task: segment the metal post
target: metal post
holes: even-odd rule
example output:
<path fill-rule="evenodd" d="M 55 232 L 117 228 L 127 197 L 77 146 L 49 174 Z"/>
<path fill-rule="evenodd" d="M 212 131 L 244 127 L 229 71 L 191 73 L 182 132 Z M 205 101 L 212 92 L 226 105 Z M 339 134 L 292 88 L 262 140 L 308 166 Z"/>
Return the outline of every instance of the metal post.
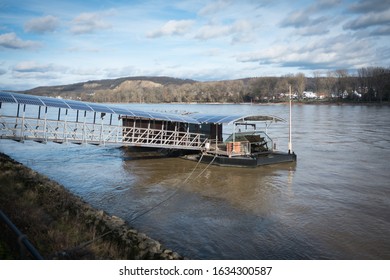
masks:
<path fill-rule="evenodd" d="M 104 143 L 103 144 L 103 145 L 105 144 L 103 140 L 103 127 L 104 115 L 106 114 L 102 113 L 101 116 L 101 124 L 100 139 L 100 144 Z"/>
<path fill-rule="evenodd" d="M 135 133 L 136 123 L 136 119 L 134 119 L 133 122 L 133 126 L 132 139 L 132 143 L 136 142 L 134 141 L 135 139 Z"/>
<path fill-rule="evenodd" d="M 121 120 L 120 122 L 121 118 L 121 115 L 118 116 L 117 132 L 117 136 L 115 142 L 116 143 L 118 142 L 119 138 L 120 131 L 122 131 L 122 135 L 123 134 L 123 130 L 121 130 L 121 126 L 122 127 L 124 126 L 122 125 L 121 124 Z"/>
<path fill-rule="evenodd" d="M 147 139 L 146 143 L 150 143 L 150 119 L 148 123 L 147 134 Z"/>
<path fill-rule="evenodd" d="M 164 142 L 164 122 L 162 122 L 161 135 L 161 144 L 165 143 Z"/>
<path fill-rule="evenodd" d="M 288 152 L 289 154 L 292 153 L 292 122 L 291 105 L 291 98 L 292 94 L 291 85 L 289 87 L 289 137 L 288 148 Z"/>
<path fill-rule="evenodd" d="M 45 143 L 47 143 L 47 112 L 48 108 L 46 105 L 45 110 L 44 125 L 44 135 Z"/>
<path fill-rule="evenodd" d="M 67 108 L 65 112 L 65 116 L 64 131 L 64 139 L 67 144 L 67 122 L 68 110 Z"/>
<path fill-rule="evenodd" d="M 24 104 L 23 109 L 22 123 L 21 128 L 21 138 L 23 142 L 24 140 L 24 132 L 25 118 L 25 114 L 26 104 Z"/>
<path fill-rule="evenodd" d="M 85 144 L 87 144 L 86 129 L 86 117 L 87 111 L 84 111 L 84 115 L 83 130 L 83 137 L 82 142 L 84 142 L 85 140 Z"/>
<path fill-rule="evenodd" d="M 218 122 L 216 125 L 216 152 L 218 149 Z"/>
<path fill-rule="evenodd" d="M 92 135 L 90 136 L 92 136 L 91 140 L 94 140 L 95 138 L 94 134 L 95 132 L 96 117 L 96 110 L 94 113 L 93 125 L 92 128 Z"/>

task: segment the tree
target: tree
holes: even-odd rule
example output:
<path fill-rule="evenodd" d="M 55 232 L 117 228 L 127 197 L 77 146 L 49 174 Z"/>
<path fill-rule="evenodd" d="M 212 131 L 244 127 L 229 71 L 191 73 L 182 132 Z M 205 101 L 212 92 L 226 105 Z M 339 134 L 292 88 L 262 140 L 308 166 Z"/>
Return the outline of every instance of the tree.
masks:
<path fill-rule="evenodd" d="M 298 96 L 298 100 L 301 100 L 303 97 L 303 91 L 305 91 L 306 83 L 306 78 L 304 74 L 303 73 L 299 73 L 295 75 L 294 82 L 293 86 L 295 91 L 297 92 Z"/>

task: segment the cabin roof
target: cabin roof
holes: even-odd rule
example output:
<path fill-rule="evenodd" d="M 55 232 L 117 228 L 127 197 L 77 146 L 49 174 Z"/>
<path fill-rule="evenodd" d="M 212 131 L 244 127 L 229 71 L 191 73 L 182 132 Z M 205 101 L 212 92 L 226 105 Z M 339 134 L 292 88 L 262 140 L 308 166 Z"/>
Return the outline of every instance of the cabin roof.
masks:
<path fill-rule="evenodd" d="M 222 124 L 230 124 L 238 122 L 257 121 L 271 121 L 276 122 L 281 121 L 285 122 L 285 120 L 278 117 L 266 115 L 247 115 L 231 114 L 227 115 L 211 114 L 203 114 L 199 113 L 184 115 L 168 113 L 164 113 L 133 109 L 122 107 L 119 105 L 109 105 L 101 103 L 94 103 L 48 97 L 0 91 L 0 102 L 21 104 L 25 104 L 77 110 L 123 115 L 129 117 L 168 121 L 177 122 L 199 124 L 203 123 Z"/>
<path fill-rule="evenodd" d="M 196 113 L 198 114 L 190 114 L 189 116 L 196 119 L 197 120 L 201 123 L 227 124 L 230 124 L 238 122 L 246 122 L 250 121 L 255 122 L 261 122 L 270 121 L 277 122 L 282 121 L 280 122 L 285 122 L 285 120 L 281 118 L 275 116 L 265 115 L 240 115 L 236 114 L 232 115 L 204 114 Z"/>

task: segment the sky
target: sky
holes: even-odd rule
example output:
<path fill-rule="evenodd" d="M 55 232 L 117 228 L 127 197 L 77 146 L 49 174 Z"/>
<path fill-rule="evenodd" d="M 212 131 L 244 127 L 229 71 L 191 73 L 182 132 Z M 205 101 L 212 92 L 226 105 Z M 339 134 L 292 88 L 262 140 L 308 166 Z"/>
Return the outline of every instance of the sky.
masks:
<path fill-rule="evenodd" d="M 303 73 L 308 76 L 344 68 L 352 72 L 363 67 L 390 67 L 390 0 L 321 0 L 317 1 L 247 0 L 173 0 L 166 1 L 149 0 L 102 0 L 98 1 L 88 0 L 49 1 L 43 0 L 0 0 L 0 89 L 22 90 L 40 86 L 61 85 L 91 80 L 106 79 L 131 76 L 165 76 L 202 81 L 210 81 L 265 76 L 281 76 L 290 74 Z"/>

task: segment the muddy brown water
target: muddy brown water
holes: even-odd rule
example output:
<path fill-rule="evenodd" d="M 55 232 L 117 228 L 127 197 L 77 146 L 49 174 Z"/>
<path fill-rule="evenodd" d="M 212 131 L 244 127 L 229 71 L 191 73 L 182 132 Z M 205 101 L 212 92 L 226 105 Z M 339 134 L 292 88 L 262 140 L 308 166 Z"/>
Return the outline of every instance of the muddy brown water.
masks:
<path fill-rule="evenodd" d="M 116 147 L 81 146 L 49 143 L 41 144 L 27 141 L 23 144 L 7 140 L 0 140 L 0 151 L 59 182 L 92 205 L 131 222 L 133 226 L 188 258 L 199 259 L 390 259 L 390 106 L 293 105 L 293 148 L 298 156 L 297 163 L 261 167 L 252 169 L 236 168 L 209 167 L 204 171 L 207 165 L 177 158 L 167 158 L 135 159 L 133 154 Z M 246 105 L 129 105 L 144 109 L 164 111 L 179 111 L 270 114 L 288 118 L 288 108 L 284 105 L 251 106 Z M 288 124 L 277 124 L 270 127 L 269 134 L 275 136 L 278 149 L 286 151 Z"/>

